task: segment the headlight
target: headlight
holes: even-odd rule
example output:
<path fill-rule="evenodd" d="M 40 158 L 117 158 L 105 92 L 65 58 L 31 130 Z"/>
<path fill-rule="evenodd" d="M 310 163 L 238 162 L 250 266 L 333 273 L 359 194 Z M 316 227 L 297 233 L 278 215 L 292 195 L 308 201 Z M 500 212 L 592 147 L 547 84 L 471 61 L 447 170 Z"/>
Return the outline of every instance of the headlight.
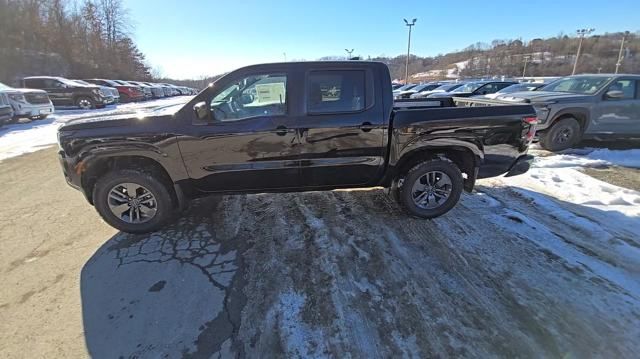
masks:
<path fill-rule="evenodd" d="M 25 99 L 24 95 L 20 94 L 9 94 L 8 97 L 14 101 L 26 103 L 26 99 Z"/>

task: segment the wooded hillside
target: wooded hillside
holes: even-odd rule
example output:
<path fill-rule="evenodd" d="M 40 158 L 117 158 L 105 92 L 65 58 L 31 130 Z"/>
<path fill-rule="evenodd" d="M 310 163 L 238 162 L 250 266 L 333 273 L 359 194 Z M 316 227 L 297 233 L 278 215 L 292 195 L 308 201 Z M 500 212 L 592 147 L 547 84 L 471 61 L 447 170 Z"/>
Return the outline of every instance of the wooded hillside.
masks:
<path fill-rule="evenodd" d="M 76 78 L 99 77 L 134 80 L 147 80 L 151 78 L 149 66 L 145 62 L 144 56 L 137 48 L 130 36 L 131 23 L 120 0 L 88 0 L 80 1 L 58 0 L 0 0 L 0 81 L 12 83 L 27 75 L 55 75 Z"/>

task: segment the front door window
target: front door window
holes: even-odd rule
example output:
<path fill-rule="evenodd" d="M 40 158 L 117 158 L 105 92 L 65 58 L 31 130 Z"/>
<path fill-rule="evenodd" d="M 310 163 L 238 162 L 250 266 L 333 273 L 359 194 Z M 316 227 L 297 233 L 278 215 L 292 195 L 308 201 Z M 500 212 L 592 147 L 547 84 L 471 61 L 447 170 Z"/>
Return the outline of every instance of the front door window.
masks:
<path fill-rule="evenodd" d="M 245 77 L 228 85 L 219 92 L 211 101 L 210 106 L 215 121 L 237 121 L 253 117 L 262 116 L 278 116 L 285 115 L 287 111 L 286 104 L 286 87 L 287 79 L 285 74 L 264 74 Z"/>

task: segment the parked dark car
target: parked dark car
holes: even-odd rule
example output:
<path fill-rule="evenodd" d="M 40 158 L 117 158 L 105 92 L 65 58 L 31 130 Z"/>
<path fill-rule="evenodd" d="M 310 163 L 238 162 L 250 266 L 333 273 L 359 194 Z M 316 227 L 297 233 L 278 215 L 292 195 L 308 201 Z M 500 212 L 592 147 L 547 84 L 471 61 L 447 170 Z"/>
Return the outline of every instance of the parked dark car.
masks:
<path fill-rule="evenodd" d="M 23 79 L 23 87 L 28 88 L 45 90 L 54 106 L 76 106 L 85 109 L 104 108 L 110 101 L 106 94 L 102 92 L 99 86 L 89 85 L 84 85 L 68 79 L 60 77 L 38 76 L 28 77 Z"/>
<path fill-rule="evenodd" d="M 457 107 L 453 99 L 435 99 L 426 107 L 423 100 L 393 101 L 389 69 L 382 63 L 359 61 L 338 62 L 296 62 L 249 66 L 227 74 L 182 106 L 166 107 L 127 118 L 110 116 L 70 120 L 59 129 L 60 160 L 67 183 L 84 193 L 107 223 L 125 232 L 147 232 L 160 228 L 188 199 L 216 193 L 312 191 L 354 187 L 385 186 L 411 215 L 424 218 L 440 216 L 455 206 L 463 190 L 472 191 L 476 179 L 501 175 L 513 176 L 526 172 L 532 159 L 526 152 L 535 131 L 535 111 L 530 105 L 502 105 L 494 107 Z"/>
<path fill-rule="evenodd" d="M 640 140 L 640 75 L 610 74 L 592 74 L 566 77 L 555 81 L 533 92 L 520 92 L 498 96 L 497 100 L 509 103 L 525 103 L 533 105 L 537 111 L 540 122 L 538 126 L 540 145 L 549 151 L 560 151 L 571 147 L 584 139 L 599 140 Z"/>
<path fill-rule="evenodd" d="M 407 99 L 411 97 L 411 95 L 418 93 L 434 90 L 442 85 L 442 83 L 434 82 L 430 82 L 432 83 L 427 83 L 421 84 L 407 90 L 402 91 L 394 93 L 394 99 Z"/>
<path fill-rule="evenodd" d="M 99 85 L 112 87 L 117 89 L 119 93 L 120 97 L 120 102 L 124 103 L 131 102 L 139 101 L 144 99 L 144 94 L 137 86 L 121 84 L 113 80 L 103 79 L 84 79 L 84 81 L 94 84 Z"/>
<path fill-rule="evenodd" d="M 430 98 L 455 97 L 467 97 L 491 94 L 497 92 L 502 89 L 517 83 L 512 81 L 477 81 L 473 82 L 470 82 L 463 85 L 448 93 L 433 93 L 426 97 Z"/>
<path fill-rule="evenodd" d="M 432 90 L 419 92 L 411 95 L 410 98 L 414 99 L 419 98 L 423 98 L 427 97 L 431 94 L 433 93 L 446 92 L 450 92 L 464 85 L 466 83 L 464 82 L 459 82 L 455 83 L 450 83 L 444 84 Z"/>
<path fill-rule="evenodd" d="M 485 98 L 494 99 L 500 96 L 520 92 L 535 91 L 546 85 L 546 83 L 518 83 L 506 87 L 502 89 L 497 92 L 490 94 L 476 96 L 480 98 Z"/>

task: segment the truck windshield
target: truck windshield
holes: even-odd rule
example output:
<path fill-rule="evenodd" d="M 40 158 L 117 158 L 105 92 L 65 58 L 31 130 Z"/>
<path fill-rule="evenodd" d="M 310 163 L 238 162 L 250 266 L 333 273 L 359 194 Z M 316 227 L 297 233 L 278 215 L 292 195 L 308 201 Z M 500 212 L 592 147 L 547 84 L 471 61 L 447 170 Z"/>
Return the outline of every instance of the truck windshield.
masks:
<path fill-rule="evenodd" d="M 544 91 L 563 92 L 579 94 L 593 94 L 599 91 L 612 77 L 592 76 L 594 77 L 583 76 L 579 77 L 569 77 L 558 80 L 548 85 L 544 86 L 541 90 Z"/>

